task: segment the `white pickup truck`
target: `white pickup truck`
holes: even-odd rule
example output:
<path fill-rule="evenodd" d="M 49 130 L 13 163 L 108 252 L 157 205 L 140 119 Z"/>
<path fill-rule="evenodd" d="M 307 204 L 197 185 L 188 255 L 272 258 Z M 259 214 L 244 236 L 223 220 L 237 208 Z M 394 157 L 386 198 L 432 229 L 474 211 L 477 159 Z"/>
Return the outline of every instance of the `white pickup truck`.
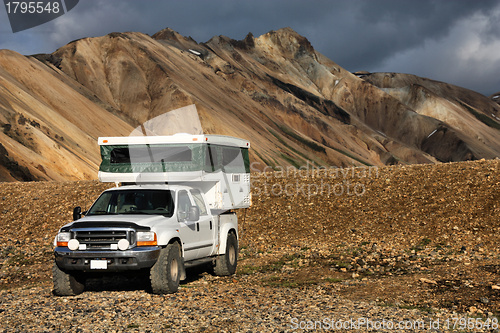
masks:
<path fill-rule="evenodd" d="M 99 180 L 126 183 L 131 185 L 119 186 L 104 191 L 87 211 L 82 213 L 80 206 L 75 208 L 73 214 L 74 221 L 62 227 L 55 238 L 55 262 L 53 270 L 54 294 L 61 296 L 78 294 L 84 291 L 86 277 L 98 273 L 149 270 L 149 274 L 152 292 L 157 294 L 172 293 L 178 290 L 180 280 L 186 279 L 185 267 L 212 262 L 216 275 L 230 275 L 236 272 L 238 252 L 238 221 L 233 209 L 250 207 L 250 185 L 248 155 L 249 142 L 231 137 L 208 135 L 176 135 L 166 137 L 100 138 L 102 161 L 99 173 Z"/>

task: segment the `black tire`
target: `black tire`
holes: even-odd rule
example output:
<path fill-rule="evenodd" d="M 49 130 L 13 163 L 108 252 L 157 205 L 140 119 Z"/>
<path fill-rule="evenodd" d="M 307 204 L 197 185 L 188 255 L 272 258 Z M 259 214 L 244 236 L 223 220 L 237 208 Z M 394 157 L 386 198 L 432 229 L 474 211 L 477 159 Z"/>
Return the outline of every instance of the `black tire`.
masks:
<path fill-rule="evenodd" d="M 216 258 L 214 267 L 214 271 L 215 275 L 222 276 L 226 276 L 233 275 L 236 271 L 238 255 L 238 243 L 236 235 L 232 232 L 228 234 L 226 248 L 226 253 L 221 255 Z"/>
<path fill-rule="evenodd" d="M 153 266 L 150 271 L 150 279 L 152 292 L 155 294 L 166 294 L 175 293 L 178 289 L 182 270 L 181 263 L 181 250 L 178 242 L 173 242 L 161 250 L 158 260 Z"/>
<path fill-rule="evenodd" d="M 54 287 L 53 291 L 54 295 L 59 296 L 71 296 L 81 294 L 84 290 L 85 287 L 84 280 L 80 278 L 76 278 L 74 275 L 63 271 L 54 262 L 53 269 L 53 283 Z"/>

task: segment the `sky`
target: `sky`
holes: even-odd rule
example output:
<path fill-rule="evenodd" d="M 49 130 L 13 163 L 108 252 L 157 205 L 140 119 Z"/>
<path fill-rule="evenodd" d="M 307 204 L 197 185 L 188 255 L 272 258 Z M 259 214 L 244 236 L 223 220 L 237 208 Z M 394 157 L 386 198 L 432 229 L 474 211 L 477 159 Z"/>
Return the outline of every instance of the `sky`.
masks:
<path fill-rule="evenodd" d="M 500 0 L 245 0 L 81 0 L 74 8 L 56 19 L 31 29 L 13 33 L 7 15 L 7 7 L 0 8 L 0 49 L 10 49 L 26 55 L 51 52 L 75 39 L 100 36 L 113 32 L 137 31 L 152 35 L 156 32 L 168 27 L 185 36 L 190 36 L 198 42 L 206 42 L 213 36 L 224 35 L 234 39 L 242 39 L 250 32 L 257 37 L 271 30 L 290 27 L 308 39 L 315 49 L 349 71 L 392 72 L 407 73 L 449 83 L 477 91 L 488 96 L 500 91 Z"/>

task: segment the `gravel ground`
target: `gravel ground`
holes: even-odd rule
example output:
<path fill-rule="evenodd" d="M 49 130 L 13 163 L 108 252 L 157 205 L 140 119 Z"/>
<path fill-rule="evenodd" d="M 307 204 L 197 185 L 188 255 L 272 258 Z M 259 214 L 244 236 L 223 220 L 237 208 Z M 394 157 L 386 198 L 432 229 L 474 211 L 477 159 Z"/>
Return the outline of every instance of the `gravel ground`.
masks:
<path fill-rule="evenodd" d="M 253 176 L 253 207 L 240 213 L 240 253 L 238 270 L 236 276 L 220 278 L 209 274 L 205 268 L 188 271 L 188 280 L 182 283 L 180 291 L 174 295 L 160 296 L 150 294 L 144 279 L 116 275 L 89 281 L 86 292 L 76 297 L 54 297 L 51 292 L 52 240 L 59 227 L 70 220 L 72 207 L 78 204 L 87 208 L 99 192 L 111 185 L 90 181 L 68 182 L 0 183 L 0 332 L 163 332 L 174 331 L 197 332 L 275 332 L 334 328 L 338 325 L 359 331 L 395 332 L 400 331 L 498 331 L 496 323 L 500 313 L 500 203 L 500 160 L 433 165 L 388 167 L 379 169 L 343 169 L 340 174 L 319 175 L 310 170 L 305 174 L 270 174 Z"/>
<path fill-rule="evenodd" d="M 278 288 L 262 286 L 242 278 L 219 278 L 204 276 L 197 280 L 183 285 L 180 291 L 173 295 L 162 296 L 152 295 L 142 290 L 120 290 L 112 291 L 102 290 L 87 292 L 79 296 L 60 298 L 51 295 L 51 286 L 46 285 L 0 292 L 2 305 L 0 316 L 4 332 L 280 332 L 318 330 L 328 330 L 341 327 L 361 331 L 377 331 L 406 332 L 431 330 L 431 326 L 445 328 L 447 319 L 452 326 L 456 318 L 467 318 L 463 315 L 442 310 L 431 313 L 418 310 L 377 305 L 373 302 L 353 301 L 337 296 L 335 286 L 326 285 L 302 288 Z M 474 324 L 482 324 L 487 319 L 480 317 Z"/>

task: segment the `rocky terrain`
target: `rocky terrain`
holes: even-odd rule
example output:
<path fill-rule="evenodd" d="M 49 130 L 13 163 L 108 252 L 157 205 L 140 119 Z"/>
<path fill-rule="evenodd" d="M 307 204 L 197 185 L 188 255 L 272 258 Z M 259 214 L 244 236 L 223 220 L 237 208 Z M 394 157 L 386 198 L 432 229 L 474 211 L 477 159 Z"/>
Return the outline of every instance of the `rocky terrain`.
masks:
<path fill-rule="evenodd" d="M 111 33 L 106 36 L 76 40 L 49 54 L 26 56 L 7 50 L 0 50 L 0 181 L 27 180 L 77 180 L 94 178 L 100 161 L 99 151 L 96 143 L 99 136 L 125 136 L 141 125 L 176 109 L 196 105 L 203 133 L 235 135 L 252 141 L 251 160 L 259 171 L 268 166 L 289 165 L 299 167 L 312 160 L 315 165 L 347 167 L 353 166 L 431 163 L 495 158 L 500 156 L 500 107 L 497 100 L 463 88 L 410 75 L 391 73 L 350 72 L 318 52 L 305 37 L 286 27 L 255 38 L 251 33 L 244 40 L 235 40 L 219 35 L 202 44 L 166 28 L 151 36 L 136 32 Z M 180 130 L 170 122 L 163 130 L 171 134 Z M 177 123 L 189 122 L 181 116 Z"/>
<path fill-rule="evenodd" d="M 237 274 L 230 277 L 214 277 L 205 266 L 188 271 L 188 280 L 182 283 L 180 291 L 174 295 L 160 296 L 148 294 L 145 280 L 132 276 L 108 277 L 103 281 L 89 281 L 86 292 L 78 296 L 61 298 L 51 294 L 52 240 L 59 227 L 70 220 L 72 207 L 78 204 L 87 208 L 99 192 L 110 185 L 93 181 L 0 183 L 0 332 L 157 332 L 161 331 L 212 332 L 279 332 L 316 327 L 326 329 L 325 324 L 353 322 L 360 331 L 371 331 L 364 322 L 406 325 L 405 329 L 386 328 L 377 331 L 431 331 L 431 324 L 440 331 L 497 331 L 500 312 L 500 160 L 482 160 L 472 162 L 404 166 L 285 170 L 253 176 L 253 206 L 239 213 L 240 254 Z M 463 320 L 474 326 L 459 327 Z"/>

